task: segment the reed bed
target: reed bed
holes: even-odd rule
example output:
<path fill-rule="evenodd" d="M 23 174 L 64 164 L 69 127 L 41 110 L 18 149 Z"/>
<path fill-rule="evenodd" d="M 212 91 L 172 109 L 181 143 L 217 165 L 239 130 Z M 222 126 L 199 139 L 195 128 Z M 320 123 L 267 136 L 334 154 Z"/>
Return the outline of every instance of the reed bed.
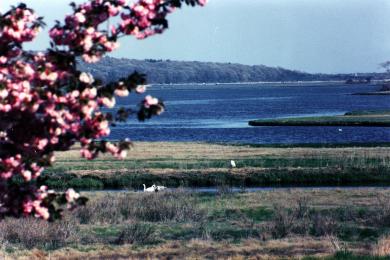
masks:
<path fill-rule="evenodd" d="M 5 219 L 0 222 L 0 236 L 1 252 L 9 257 L 30 256 L 39 252 L 44 255 L 59 256 L 68 251 L 67 257 L 79 257 L 84 254 L 91 257 L 106 253 L 108 258 L 122 257 L 151 258 L 171 257 L 178 258 L 185 256 L 217 258 L 260 256 L 267 258 L 340 255 L 345 254 L 369 257 L 382 256 L 388 251 L 388 236 L 390 232 L 390 191 L 386 189 L 371 189 L 364 189 L 331 191 L 314 189 L 310 190 L 300 190 L 268 191 L 253 193 L 232 193 L 227 189 L 215 194 L 192 193 L 181 191 L 152 194 L 136 193 L 112 193 L 102 192 L 86 193 L 91 199 L 87 206 L 65 214 L 64 219 L 58 222 L 50 223 L 34 219 Z M 226 251 L 221 249 L 226 246 Z"/>

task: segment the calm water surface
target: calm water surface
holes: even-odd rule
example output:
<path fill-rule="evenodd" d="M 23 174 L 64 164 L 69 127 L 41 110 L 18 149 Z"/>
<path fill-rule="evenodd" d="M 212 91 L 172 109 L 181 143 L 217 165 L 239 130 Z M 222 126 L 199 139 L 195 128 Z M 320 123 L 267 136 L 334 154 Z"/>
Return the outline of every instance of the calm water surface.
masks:
<path fill-rule="evenodd" d="M 136 141 L 195 141 L 268 144 L 281 143 L 331 143 L 354 142 L 390 142 L 390 128 L 378 127 L 343 127 L 341 132 L 338 127 L 254 127 L 248 126 L 248 121 L 253 119 L 324 115 L 334 115 L 356 110 L 381 110 L 390 109 L 390 96 L 367 96 L 351 95 L 352 93 L 378 90 L 379 86 L 357 85 L 303 86 L 285 86 L 243 85 L 218 85 L 154 86 L 147 93 L 163 99 L 166 105 L 166 113 L 145 123 L 139 123 L 133 119 L 114 128 L 110 138 L 115 139 L 129 138 Z M 133 96 L 119 100 L 119 105 L 130 107 L 139 102 L 140 96 Z"/>

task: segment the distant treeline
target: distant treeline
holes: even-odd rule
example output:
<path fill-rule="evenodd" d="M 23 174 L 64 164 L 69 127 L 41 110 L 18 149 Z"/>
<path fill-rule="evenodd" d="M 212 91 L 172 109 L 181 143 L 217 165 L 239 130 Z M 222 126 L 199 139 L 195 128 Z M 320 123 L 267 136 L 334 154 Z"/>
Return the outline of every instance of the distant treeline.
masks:
<path fill-rule="evenodd" d="M 101 62 L 94 64 L 90 64 L 80 63 L 80 69 L 91 72 L 94 76 L 108 82 L 124 77 L 136 70 L 136 71 L 147 74 L 148 83 L 161 83 L 165 84 L 176 83 L 222 83 L 245 82 L 274 81 L 309 81 L 316 80 L 320 81 L 331 80 L 345 80 L 354 75 L 350 74 L 314 74 L 277 67 L 269 67 L 262 65 L 246 65 L 230 63 L 199 62 L 195 61 L 182 61 L 160 60 L 146 59 L 148 60 L 121 59 L 106 57 Z M 386 73 L 369 73 L 367 74 L 358 74 L 361 76 L 369 76 L 373 79 L 383 79 Z"/>

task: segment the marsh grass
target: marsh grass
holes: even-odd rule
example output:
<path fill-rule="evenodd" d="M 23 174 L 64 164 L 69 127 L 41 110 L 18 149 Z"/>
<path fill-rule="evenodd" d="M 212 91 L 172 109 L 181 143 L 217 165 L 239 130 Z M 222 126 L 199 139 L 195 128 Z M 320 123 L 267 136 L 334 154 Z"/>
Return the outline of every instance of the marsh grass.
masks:
<path fill-rule="evenodd" d="M 115 241 L 116 244 L 150 244 L 154 243 L 157 239 L 157 235 L 154 227 L 150 225 L 142 223 L 136 223 L 138 222 L 134 223 L 128 224 L 123 228 Z"/>
<path fill-rule="evenodd" d="M 0 239 L 1 243 L 12 244 L 28 249 L 37 248 L 51 250 L 66 246 L 70 241 L 75 242 L 79 241 L 77 235 L 80 230 L 73 219 L 69 219 L 54 223 L 49 223 L 46 221 L 40 220 L 33 218 L 26 218 L 18 219 L 8 218 L 10 219 L 5 219 L 0 222 Z"/>
<path fill-rule="evenodd" d="M 348 167 L 355 166 L 359 167 L 390 166 L 390 155 L 383 155 L 375 158 L 375 154 L 368 154 L 364 155 L 360 154 L 351 154 L 345 157 L 326 155 L 308 155 L 301 155 L 288 157 L 276 156 L 263 156 L 255 158 L 248 157 L 237 160 L 237 168 L 246 168 L 250 167 L 265 168 L 291 168 L 300 167 L 305 168 L 332 167 L 339 166 Z M 104 160 L 91 162 L 79 160 L 75 161 L 59 162 L 57 166 L 47 169 L 47 173 L 56 172 L 71 172 L 105 170 L 127 169 L 131 171 L 146 169 L 159 169 L 194 170 L 215 168 L 220 169 L 228 169 L 229 165 L 227 159 L 199 159 L 195 160 L 187 159 L 158 159 L 160 162 L 150 162 L 148 158 L 144 160 L 123 161 L 108 161 Z"/>
<path fill-rule="evenodd" d="M 184 171 L 173 172 L 169 174 L 161 173 L 117 173 L 104 176 L 102 175 L 98 176 L 92 173 L 91 174 L 79 176 L 75 174 L 59 173 L 43 174 L 38 181 L 39 185 L 47 185 L 53 188 L 60 189 L 64 189 L 74 187 L 85 190 L 114 189 L 141 189 L 143 183 L 151 183 L 160 184 L 170 187 L 217 187 L 227 190 L 232 186 L 239 187 L 278 186 L 342 186 L 353 185 L 357 186 L 362 185 L 386 185 L 390 184 L 390 167 L 386 167 L 379 165 L 371 167 L 360 167 L 356 166 L 346 167 L 342 166 L 334 167 L 327 167 L 305 168 L 301 167 L 285 168 L 250 168 L 240 171 L 232 172 L 228 170 L 221 171 L 217 170 L 209 170 L 205 171 L 199 170 L 188 172 Z"/>
<path fill-rule="evenodd" d="M 196 203 L 196 197 L 189 193 L 177 193 L 173 192 L 171 193 L 164 193 L 161 195 L 157 193 L 147 194 L 143 196 L 133 204 L 133 210 L 127 211 L 131 213 L 136 219 L 144 221 L 155 222 L 168 222 L 166 221 L 184 222 L 199 221 L 205 217 L 205 212 L 199 208 L 195 207 Z"/>
<path fill-rule="evenodd" d="M 331 254 L 329 237 L 333 237 L 337 244 L 343 244 L 336 251 L 343 249 L 361 253 L 361 244 L 370 245 L 363 253 L 370 255 L 376 247 L 385 250 L 386 244 L 385 238 L 390 230 L 385 224 L 389 213 L 387 209 L 389 191 L 372 189 L 339 191 L 304 190 L 267 191 L 255 193 L 230 193 L 213 194 L 189 193 L 184 191 L 146 194 L 142 193 L 108 193 L 102 192 L 86 194 L 91 198 L 86 207 L 79 208 L 60 222 L 49 223 L 33 219 L 5 219 L 0 222 L 0 242 L 7 252 L 23 249 L 60 250 L 64 248 L 93 248 L 104 246 L 114 249 L 121 246 L 132 245 L 137 247 L 138 252 L 146 252 L 165 245 L 174 245 L 180 256 L 185 253 L 192 241 L 200 241 L 191 252 L 199 257 L 234 256 L 222 248 L 235 245 L 234 254 L 269 254 L 269 256 L 284 256 L 289 253 L 306 252 L 321 252 L 325 251 Z M 252 240 L 256 247 L 248 248 L 247 242 Z M 165 256 L 174 249 L 170 247 L 160 250 L 166 250 Z M 301 251 L 290 251 L 293 245 L 296 249 L 298 244 Z M 304 245 L 299 244 L 301 240 L 311 241 Z M 163 251 L 158 253 L 160 257 L 164 255 Z M 213 244 L 213 249 L 205 250 Z"/>
<path fill-rule="evenodd" d="M 355 112 L 350 114 L 346 113 L 345 115 L 328 116 L 308 117 L 283 118 L 273 119 L 264 119 L 249 121 L 249 125 L 254 126 L 364 126 L 368 127 L 373 126 L 389 126 L 390 124 L 389 112 L 380 112 L 377 114 L 359 114 Z"/>
<path fill-rule="evenodd" d="M 105 156 L 93 162 L 78 159 L 78 151 L 74 150 L 59 155 L 59 166 L 47 170 L 38 182 L 57 188 L 76 187 L 80 189 L 106 189 L 141 188 L 143 183 L 154 183 L 172 187 L 195 186 L 217 186 L 217 194 L 192 193 L 181 190 L 151 194 L 128 192 L 93 192 L 86 195 L 91 198 L 86 207 L 77 209 L 60 222 L 51 224 L 33 219 L 5 219 L 0 222 L 0 243 L 4 252 L 19 252 L 23 249 L 54 253 L 59 251 L 68 256 L 68 249 L 83 259 L 81 251 L 88 252 L 89 256 L 97 258 L 97 254 L 108 252 L 106 258 L 160 258 L 171 256 L 182 258 L 189 255 L 195 258 L 246 258 L 254 256 L 265 259 L 293 256 L 297 258 L 310 254 L 327 255 L 336 254 L 323 259 L 358 259 L 363 255 L 369 259 L 383 259 L 387 251 L 390 231 L 390 192 L 382 188 L 337 190 L 304 189 L 267 191 L 245 194 L 245 187 L 251 186 L 330 185 L 362 185 L 390 183 L 390 147 L 371 148 L 341 147 L 337 148 L 299 147 L 284 148 L 199 144 L 141 143 L 134 155 L 134 161 L 130 159 L 116 162 Z M 238 168 L 228 169 L 228 161 L 235 159 Z M 243 187 L 243 193 L 232 193 L 231 186 Z M 167 156 L 166 150 L 172 151 Z"/>
<path fill-rule="evenodd" d="M 383 185 L 390 184 L 390 147 L 337 147 L 333 148 L 299 147 L 286 148 L 207 144 L 191 143 L 137 143 L 129 159 L 117 161 L 105 155 L 93 161 L 86 161 L 78 157 L 77 149 L 58 154 L 58 162 L 55 167 L 47 168 L 37 182 L 58 189 L 73 187 L 80 189 L 141 189 L 143 183 L 156 183 L 171 187 L 182 187 L 236 186 L 240 187 L 253 186 L 276 186 L 303 185 L 307 186 L 330 185 Z M 232 169 L 228 168 L 231 159 L 235 160 L 238 168 Z M 170 155 L 166 154 L 166 149 L 170 149 Z"/>
<path fill-rule="evenodd" d="M 109 194 L 97 200 L 91 201 L 87 207 L 80 208 L 74 213 L 80 224 L 113 224 L 130 221 L 165 222 L 172 221 L 177 222 L 196 221 L 201 219 L 205 216 L 205 212 L 195 207 L 197 198 L 193 194 L 184 192 L 166 192 L 162 193 L 155 193 L 147 194 L 141 193 L 136 196 L 130 196 L 127 194 L 119 194 L 113 195 Z"/>

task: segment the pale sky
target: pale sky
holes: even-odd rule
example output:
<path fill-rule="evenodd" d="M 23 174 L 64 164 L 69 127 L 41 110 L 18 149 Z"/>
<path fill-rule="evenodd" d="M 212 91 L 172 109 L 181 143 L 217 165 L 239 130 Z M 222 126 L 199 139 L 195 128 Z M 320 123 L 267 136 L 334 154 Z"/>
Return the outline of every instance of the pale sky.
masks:
<path fill-rule="evenodd" d="M 390 59 L 390 0 L 210 0 L 209 4 L 202 8 L 186 7 L 169 16 L 170 28 L 163 34 L 141 41 L 128 38 L 121 40 L 121 48 L 111 56 L 141 59 L 150 58 L 156 59 L 189 60 L 242 63 L 251 65 L 262 64 L 269 66 L 278 66 L 310 72 L 335 73 L 343 72 L 367 72 L 382 71 L 377 64 Z M 45 17 L 46 24 L 51 25 L 55 19 L 61 20 L 65 14 L 70 12 L 69 1 L 63 0 L 29 0 L 23 1 Z M 33 49 L 43 49 L 47 47 L 48 39 L 43 32 L 38 41 L 28 46 Z M 16 4 L 21 1 L 0 0 L 0 10 L 4 11 L 10 4 Z"/>

